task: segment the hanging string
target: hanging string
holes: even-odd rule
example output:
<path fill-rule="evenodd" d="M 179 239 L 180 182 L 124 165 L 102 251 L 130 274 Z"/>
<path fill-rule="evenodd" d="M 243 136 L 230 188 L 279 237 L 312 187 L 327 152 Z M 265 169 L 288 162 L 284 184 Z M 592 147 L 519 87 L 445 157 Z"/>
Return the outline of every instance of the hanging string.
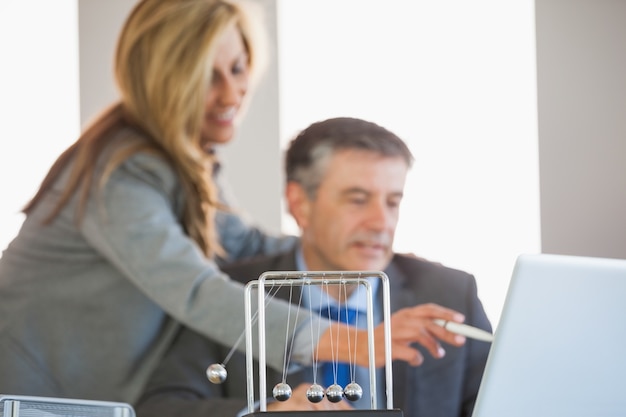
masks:
<path fill-rule="evenodd" d="M 315 340 L 319 340 L 321 328 L 321 320 L 317 320 L 317 329 L 316 338 L 314 338 L 313 325 L 313 320 L 310 320 L 311 347 L 312 353 L 312 361 L 313 385 L 317 384 L 317 375 L 319 360 L 319 345 L 316 347 L 313 341 Z M 308 299 L 311 300 L 309 303 L 309 314 L 313 317 L 312 303 L 311 284 L 310 282 L 307 282 Z"/>
<path fill-rule="evenodd" d="M 300 294 L 297 306 L 296 313 L 294 321 L 294 331 L 291 336 L 291 339 L 289 349 L 289 353 L 285 355 L 287 356 L 285 369 L 283 370 L 283 374 L 284 374 L 283 378 L 286 379 L 285 373 L 287 368 L 288 369 L 290 365 L 291 357 L 293 352 L 293 348 L 295 341 L 295 327 L 298 322 L 299 314 L 303 295 L 303 291 L 300 291 Z M 291 290 L 290 292 L 290 304 L 291 302 Z M 291 288 L 293 288 L 293 283 L 291 283 Z"/>
<path fill-rule="evenodd" d="M 354 316 L 352 323 L 354 328 L 354 344 L 351 343 L 350 333 L 350 329 L 347 330 L 348 349 L 349 359 L 349 374 L 350 382 L 344 387 L 343 396 L 350 401 L 357 401 L 362 398 L 363 391 L 360 385 L 356 381 L 356 364 L 358 340 L 357 341 L 358 331 L 359 308 L 353 308 Z M 344 299 L 345 313 L 347 318 L 350 309 L 348 307 L 348 291 L 344 280 Z M 360 282 L 360 275 L 357 278 L 357 291 L 355 295 L 353 295 L 356 300 L 359 300 Z"/>
<path fill-rule="evenodd" d="M 338 361 L 339 353 L 338 355 L 339 345 L 339 331 L 338 329 L 336 336 L 333 332 L 333 328 L 332 324 L 329 328 L 330 334 L 331 365 L 333 373 L 333 380 L 336 385 L 337 381 L 337 375 Z M 332 319 L 331 315 L 330 300 L 330 296 L 328 287 L 328 283 L 326 280 L 323 285 L 326 298 L 327 316 Z M 338 322 L 340 318 L 338 314 L 337 320 Z"/>
<path fill-rule="evenodd" d="M 356 378 L 356 364 L 358 341 L 358 331 L 359 309 L 355 309 L 354 330 L 354 344 L 351 344 L 350 333 L 348 330 L 349 363 L 350 369 L 350 376 L 351 382 L 355 382 Z M 356 286 L 357 284 L 355 299 L 360 300 L 360 276 L 358 276 Z M 346 295 L 345 306 L 346 304 L 346 318 L 348 314 L 347 299 L 347 291 L 345 291 Z M 353 345 L 353 351 L 351 350 Z"/>
<path fill-rule="evenodd" d="M 298 320 L 303 293 L 301 290 L 300 294 L 300 298 L 298 302 L 293 326 L 294 330 L 294 334 L 291 335 L 291 341 L 289 341 L 289 331 L 291 327 L 291 307 L 288 311 L 284 346 L 285 346 L 283 367 L 282 382 L 275 385 L 272 392 L 275 399 L 279 401 L 286 401 L 291 398 L 292 393 L 292 389 L 286 381 L 286 376 L 293 350 L 293 346 L 295 341 L 295 328 Z M 293 307 L 293 285 L 295 280 L 291 279 L 290 281 L 289 305 Z"/>
<path fill-rule="evenodd" d="M 284 358 L 282 374 L 282 382 L 285 383 L 286 381 L 286 374 L 287 358 L 289 342 L 289 332 L 290 322 L 291 308 L 289 308 L 287 316 L 287 321 L 285 337 L 284 349 Z M 289 302 L 291 305 L 292 300 L 293 284 L 292 286 L 292 282 L 290 285 Z"/>
<path fill-rule="evenodd" d="M 344 322 L 341 318 L 342 298 L 342 289 L 345 290 L 345 281 L 342 281 L 339 285 L 337 303 L 338 303 L 337 310 L 337 322 Z M 336 354 L 337 360 L 334 366 L 335 368 L 335 384 L 337 384 L 338 380 L 339 356 L 340 344 L 341 332 L 337 332 L 337 337 Z M 347 319 L 347 304 L 344 303 L 344 307 L 346 311 L 346 321 Z M 347 303 L 347 298 L 344 291 L 343 292 L 343 298 Z"/>
<path fill-rule="evenodd" d="M 208 366 L 206 372 L 207 377 L 211 383 L 220 384 L 224 382 L 227 378 L 227 372 L 225 367 L 228 362 L 243 339 L 245 335 L 245 328 L 235 343 L 231 348 L 222 363 L 215 363 Z M 264 304 L 267 306 L 282 286 L 278 286 L 274 291 L 274 281 L 272 285 L 268 291 L 264 299 L 265 300 Z M 251 320 L 252 326 L 257 322 L 258 312 L 258 308 Z"/>
<path fill-rule="evenodd" d="M 271 301 L 278 292 L 283 285 L 276 285 L 273 281 L 271 286 L 265 298 L 265 306 L 267 307 Z M 233 355 L 239 345 L 243 340 L 245 336 L 245 329 L 240 335 L 235 343 L 228 353 L 225 359 L 222 363 L 222 365 L 226 365 Z M 255 325 L 258 319 L 258 309 L 253 315 L 251 320 L 252 325 Z"/>
<path fill-rule="evenodd" d="M 318 403 L 323 400 L 325 393 L 324 388 L 318 384 L 317 379 L 319 360 L 319 344 L 316 349 L 314 340 L 319 340 L 321 329 L 321 320 L 317 320 L 317 337 L 313 338 L 313 320 L 309 320 L 310 326 L 312 358 L 312 364 L 313 384 L 306 390 L 306 396 L 309 401 L 313 403 Z M 309 300 L 308 306 L 309 310 L 309 314 L 313 317 L 312 304 L 313 306 L 313 299 L 311 293 L 311 282 L 307 281 L 308 300 Z M 301 294 L 302 296 L 304 291 L 303 290 Z"/>

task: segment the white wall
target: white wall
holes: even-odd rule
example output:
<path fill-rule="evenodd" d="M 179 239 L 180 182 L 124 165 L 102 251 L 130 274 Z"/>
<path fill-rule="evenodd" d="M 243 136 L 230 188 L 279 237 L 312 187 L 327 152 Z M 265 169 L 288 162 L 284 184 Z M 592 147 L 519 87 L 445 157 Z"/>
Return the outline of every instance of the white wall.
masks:
<path fill-rule="evenodd" d="M 60 152 L 76 139 L 79 134 L 77 9 L 75 0 L 0 0 L 0 251 L 2 251 L 17 232 L 23 219 L 20 210 L 34 194 L 48 169 Z"/>
<path fill-rule="evenodd" d="M 114 52 L 118 35 L 125 19 L 135 3 L 135 0 L 110 0 L 104 1 L 82 0 L 74 0 L 78 6 L 79 51 L 80 79 L 80 118 L 82 127 L 97 116 L 105 107 L 117 100 L 118 95 L 113 79 L 113 66 Z"/>
<path fill-rule="evenodd" d="M 434 2 L 430 1 L 378 0 L 279 0 L 281 69 L 281 121 L 284 140 L 314 121 L 337 116 L 361 117 L 379 123 L 400 135 L 414 152 L 416 162 L 408 177 L 395 244 L 396 251 L 412 253 L 475 274 L 487 313 L 495 325 L 498 319 L 515 259 L 521 252 L 540 252 L 539 193 L 535 80 L 534 4 L 532 0 L 509 2 L 487 0 Z"/>
<path fill-rule="evenodd" d="M 224 169 L 231 185 L 238 204 L 249 216 L 249 220 L 272 232 L 280 232 L 283 213 L 281 207 L 283 164 L 280 148 L 279 119 L 279 83 L 276 18 L 276 0 L 255 0 L 264 7 L 270 46 L 270 57 L 268 69 L 255 92 L 247 114 L 242 123 L 234 140 L 220 151 L 224 161 Z"/>
<path fill-rule="evenodd" d="M 544 252 L 574 255 L 626 258 L 626 2 L 611 0 L 537 0 L 538 90 L 541 189 L 542 244 Z"/>

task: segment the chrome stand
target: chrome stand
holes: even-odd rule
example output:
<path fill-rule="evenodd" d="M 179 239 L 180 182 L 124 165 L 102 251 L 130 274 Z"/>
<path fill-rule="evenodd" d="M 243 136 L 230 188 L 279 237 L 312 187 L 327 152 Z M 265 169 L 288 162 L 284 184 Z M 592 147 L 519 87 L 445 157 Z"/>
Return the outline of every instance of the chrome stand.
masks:
<path fill-rule="evenodd" d="M 387 275 L 380 271 L 312 271 L 308 272 L 294 271 L 264 272 L 258 280 L 250 281 L 245 287 L 245 307 L 246 361 L 248 408 L 249 413 L 246 417 L 269 416 L 296 417 L 310 417 L 311 413 L 316 413 L 320 416 L 330 416 L 340 413 L 344 416 L 365 417 L 371 416 L 402 417 L 402 411 L 393 407 L 393 387 L 391 349 L 390 308 L 389 283 Z M 295 286 L 357 284 L 365 286 L 367 293 L 367 324 L 369 356 L 370 393 L 371 410 L 329 411 L 289 411 L 267 412 L 266 375 L 265 318 L 265 286 L 267 280 L 271 280 L 273 285 L 297 285 Z M 387 409 L 377 409 L 375 367 L 373 308 L 373 296 L 370 284 L 366 278 L 377 278 L 381 280 L 383 292 L 383 322 L 385 342 L 385 373 Z M 255 411 L 254 384 L 254 362 L 252 340 L 251 290 L 258 287 L 258 298 L 259 386 L 259 411 Z"/>

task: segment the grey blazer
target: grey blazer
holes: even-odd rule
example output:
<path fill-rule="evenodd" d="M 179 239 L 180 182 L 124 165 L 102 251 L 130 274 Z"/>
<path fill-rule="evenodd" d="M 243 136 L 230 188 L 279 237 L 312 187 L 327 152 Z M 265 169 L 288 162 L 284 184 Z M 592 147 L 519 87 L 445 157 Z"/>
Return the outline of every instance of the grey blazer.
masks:
<path fill-rule="evenodd" d="M 19 233 L 0 258 L 0 393 L 132 402 L 136 400 L 146 381 L 171 343 L 181 323 L 227 345 L 234 344 L 244 323 L 240 307 L 244 293 L 241 285 L 228 279 L 213 260 L 206 258 L 195 243 L 185 232 L 182 221 L 185 198 L 175 170 L 165 159 L 149 153 L 141 153 L 128 158 L 115 169 L 100 194 L 91 191 L 81 224 L 76 223 L 77 200 L 72 198 L 50 225 L 42 225 L 43 220 L 52 210 L 68 179 L 67 171 L 27 217 Z M 220 212 L 215 220 L 223 248 L 232 259 L 278 252 L 294 245 L 295 240 L 272 237 L 246 223 L 235 213 Z M 108 146 L 101 155 L 100 166 L 110 150 L 146 140 L 133 129 L 122 129 L 113 133 Z M 279 370 L 282 366 L 281 343 L 276 339 L 277 352 L 270 359 Z M 273 317 L 277 334 L 284 334 L 282 313 Z M 287 312 L 291 306 L 283 302 L 279 309 Z"/>
<path fill-rule="evenodd" d="M 236 353 L 227 364 L 228 378 L 223 385 L 214 385 L 208 382 L 204 372 L 209 364 L 222 362 L 229 350 L 221 345 L 204 340 L 192 331 L 183 330 L 150 380 L 136 408 L 138 417 L 148 417 L 182 415 L 193 417 L 214 415 L 233 417 L 247 405 L 245 355 Z M 426 359 L 421 366 L 412 367 L 401 361 L 393 362 L 394 407 L 402 409 L 405 417 L 459 417 L 471 415 L 489 350 L 489 344 L 468 339 L 463 347 L 446 346 L 446 356 L 441 359 L 434 359 L 420 347 Z M 396 254 L 386 271 L 390 281 L 392 311 L 418 304 L 432 302 L 458 310 L 466 315 L 466 323 L 490 331 L 491 326 L 477 295 L 475 278 L 464 272 L 445 267 L 439 264 Z M 292 251 L 285 254 L 238 264 L 227 269 L 230 276 L 243 281 L 255 279 L 265 271 L 295 271 L 295 255 Z M 287 376 L 288 383 L 293 387 L 304 381 L 312 381 L 311 368 Z M 280 373 L 267 370 L 268 394 L 282 377 Z M 291 299 L 298 300 L 297 294 Z"/>

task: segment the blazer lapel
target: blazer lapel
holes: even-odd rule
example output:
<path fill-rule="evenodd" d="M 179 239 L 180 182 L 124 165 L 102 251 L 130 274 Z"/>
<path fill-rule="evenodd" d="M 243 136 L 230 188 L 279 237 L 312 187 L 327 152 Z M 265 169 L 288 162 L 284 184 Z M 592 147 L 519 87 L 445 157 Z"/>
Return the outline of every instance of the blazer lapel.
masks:
<path fill-rule="evenodd" d="M 397 266 L 393 261 L 384 271 L 389 278 L 390 290 L 390 308 L 392 314 L 401 309 L 413 305 L 411 301 L 412 293 L 406 290 L 406 280 L 408 279 Z M 408 382 L 408 368 L 406 362 L 402 361 L 393 361 L 392 367 L 393 373 L 393 399 L 394 407 L 404 409 L 406 404 L 407 398 L 406 387 Z M 382 288 L 379 292 L 381 305 L 382 305 Z"/>

